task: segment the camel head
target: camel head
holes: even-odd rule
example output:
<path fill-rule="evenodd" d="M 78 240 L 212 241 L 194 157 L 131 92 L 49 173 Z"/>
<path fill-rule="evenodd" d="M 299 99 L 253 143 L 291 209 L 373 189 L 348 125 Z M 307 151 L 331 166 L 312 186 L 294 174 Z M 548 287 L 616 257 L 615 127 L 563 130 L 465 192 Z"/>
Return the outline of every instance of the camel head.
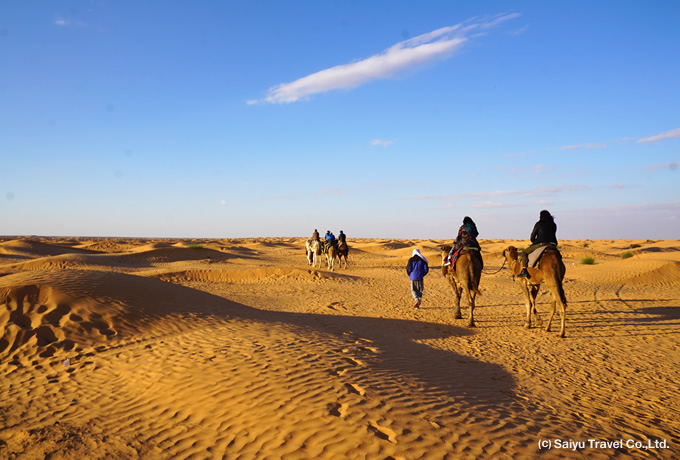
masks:
<path fill-rule="evenodd" d="M 449 266 L 445 266 L 444 264 L 449 253 L 451 249 L 451 246 L 445 245 L 440 247 L 441 254 L 442 260 L 442 274 L 446 277 L 447 273 L 450 268 Z"/>
<path fill-rule="evenodd" d="M 508 261 L 517 260 L 518 256 L 517 248 L 513 246 L 509 246 L 506 250 L 503 251 L 503 255 Z"/>
<path fill-rule="evenodd" d="M 441 254 L 442 260 L 445 260 L 449 253 L 451 249 L 451 246 L 447 245 L 445 245 L 440 247 Z"/>

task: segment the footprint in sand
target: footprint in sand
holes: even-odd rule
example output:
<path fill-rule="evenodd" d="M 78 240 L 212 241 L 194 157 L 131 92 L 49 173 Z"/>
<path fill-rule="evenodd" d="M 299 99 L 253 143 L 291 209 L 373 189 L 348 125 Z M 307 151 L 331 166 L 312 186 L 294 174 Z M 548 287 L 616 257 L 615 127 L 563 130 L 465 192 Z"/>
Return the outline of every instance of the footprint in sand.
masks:
<path fill-rule="evenodd" d="M 396 444 L 396 433 L 392 430 L 388 428 L 380 426 L 377 422 L 373 421 L 369 421 L 369 430 L 373 431 L 376 435 L 378 437 L 382 439 L 390 442 Z"/>
<path fill-rule="evenodd" d="M 365 396 L 366 392 L 361 386 L 354 384 L 350 383 L 346 383 L 345 386 L 351 393 L 357 394 L 361 396 Z"/>
<path fill-rule="evenodd" d="M 345 418 L 347 414 L 348 406 L 348 404 L 341 404 L 335 403 L 330 405 L 329 406 L 329 414 L 340 418 Z"/>
<path fill-rule="evenodd" d="M 360 367 L 366 367 L 366 364 L 362 361 L 358 359 L 352 357 L 348 357 L 344 359 L 352 364 L 353 364 Z"/>

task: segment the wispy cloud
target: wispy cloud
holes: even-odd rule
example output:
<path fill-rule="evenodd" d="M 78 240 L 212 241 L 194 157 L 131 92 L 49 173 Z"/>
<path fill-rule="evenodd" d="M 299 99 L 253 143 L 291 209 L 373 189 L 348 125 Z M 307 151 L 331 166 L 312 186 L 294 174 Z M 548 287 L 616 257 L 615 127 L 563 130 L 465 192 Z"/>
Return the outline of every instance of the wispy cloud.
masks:
<path fill-rule="evenodd" d="M 325 189 L 318 192 L 317 191 L 317 195 L 343 195 L 347 194 L 342 190 L 336 189 Z"/>
<path fill-rule="evenodd" d="M 294 102 L 318 94 L 334 90 L 355 88 L 374 80 L 390 78 L 400 73 L 437 60 L 448 58 L 468 41 L 481 35 L 487 30 L 505 21 L 518 17 L 520 14 L 501 14 L 485 20 L 472 20 L 455 25 L 441 28 L 395 44 L 381 53 L 352 63 L 335 66 L 309 75 L 289 83 L 285 83 L 274 86 L 269 89 L 265 98 L 261 100 L 250 100 L 247 104 L 268 103 L 277 104 Z"/>
<path fill-rule="evenodd" d="M 539 164 L 534 166 L 525 168 L 509 168 L 504 166 L 500 166 L 496 168 L 497 170 L 511 173 L 514 175 L 523 175 L 529 173 L 538 174 L 536 175 L 547 174 L 552 172 L 552 168 L 541 164 Z"/>
<path fill-rule="evenodd" d="M 642 138 L 637 141 L 639 143 L 645 143 L 661 141 L 661 140 L 675 138 L 680 138 L 680 127 L 672 130 L 666 131 L 659 134 L 647 137 Z"/>
<path fill-rule="evenodd" d="M 591 190 L 591 186 L 576 184 L 571 185 L 566 185 L 550 187 L 538 187 L 526 190 L 502 190 L 482 192 L 475 192 L 445 195 L 435 195 L 415 196 L 410 198 L 416 200 L 458 200 L 470 198 L 483 199 L 487 200 L 492 198 L 516 196 L 523 197 L 535 197 L 552 196 L 563 193 L 570 192 L 582 192 Z"/>
<path fill-rule="evenodd" d="M 79 26 L 80 27 L 86 26 L 85 22 L 79 20 L 75 20 L 72 18 L 65 17 L 60 15 L 55 17 L 54 23 L 56 26 L 61 27 Z"/>
<path fill-rule="evenodd" d="M 680 162 L 670 162 L 672 163 L 668 163 L 649 165 L 644 168 L 648 170 L 666 169 L 675 170 L 679 168 L 680 168 Z"/>
<path fill-rule="evenodd" d="M 378 139 L 375 139 L 371 141 L 371 145 L 378 146 L 386 147 L 394 143 L 392 142 L 394 141 L 390 141 Z"/>
<path fill-rule="evenodd" d="M 514 207 L 521 207 L 523 204 L 509 204 L 501 202 L 487 200 L 471 206 L 472 208 L 481 209 L 496 209 Z"/>
<path fill-rule="evenodd" d="M 560 147 L 561 150 L 582 149 L 603 149 L 607 147 L 607 145 L 606 144 L 594 143 L 588 143 L 586 144 L 568 145 Z"/>
<path fill-rule="evenodd" d="M 526 25 L 526 26 L 516 29 L 510 32 L 510 35 L 515 36 L 519 36 L 521 35 L 528 30 L 529 26 L 530 25 Z"/>

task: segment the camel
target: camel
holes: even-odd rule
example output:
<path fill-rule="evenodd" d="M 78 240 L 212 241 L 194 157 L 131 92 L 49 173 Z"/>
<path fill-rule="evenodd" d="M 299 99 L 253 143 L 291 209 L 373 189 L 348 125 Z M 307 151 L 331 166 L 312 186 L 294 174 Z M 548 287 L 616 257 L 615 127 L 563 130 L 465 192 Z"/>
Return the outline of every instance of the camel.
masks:
<path fill-rule="evenodd" d="M 348 256 L 349 248 L 347 244 L 343 242 L 340 242 L 338 246 L 338 253 L 339 261 L 342 262 L 344 257 L 344 267 L 346 270 L 348 264 L 347 260 Z"/>
<path fill-rule="evenodd" d="M 338 250 L 335 246 L 329 246 L 326 252 L 326 256 L 328 268 L 332 271 L 334 271 L 334 259 L 339 257 Z"/>
<path fill-rule="evenodd" d="M 309 265 L 316 267 L 318 262 L 319 268 L 321 265 L 321 261 L 319 257 L 322 253 L 320 241 L 316 240 L 306 240 L 305 244 L 306 254 L 307 260 Z"/>
<path fill-rule="evenodd" d="M 566 269 L 559 252 L 555 246 L 547 246 L 539 260 L 537 268 L 528 267 L 530 278 L 516 278 L 521 270 L 521 264 L 518 258 L 518 250 L 513 246 L 509 246 L 503 253 L 514 280 L 518 283 L 525 297 L 527 312 L 525 327 L 532 328 L 531 314 L 533 310 L 536 326 L 540 327 L 542 322 L 536 309 L 536 299 L 541 283 L 545 283 L 552 295 L 552 308 L 550 317 L 545 330 L 550 332 L 552 322 L 556 309 L 556 305 L 560 304 L 561 324 L 560 338 L 565 338 L 565 326 L 567 301 L 562 285 Z"/>
<path fill-rule="evenodd" d="M 456 271 L 452 270 L 451 266 L 442 265 L 442 273 L 453 289 L 455 300 L 455 304 L 454 319 L 462 319 L 460 305 L 462 293 L 467 297 L 470 308 L 468 320 L 468 327 L 475 327 L 474 318 L 475 299 L 477 294 L 482 295 L 478 288 L 480 282 L 483 264 L 480 251 L 468 250 L 463 250 L 456 262 Z M 443 245 L 440 249 L 443 263 L 445 263 L 449 252 L 452 247 Z"/>

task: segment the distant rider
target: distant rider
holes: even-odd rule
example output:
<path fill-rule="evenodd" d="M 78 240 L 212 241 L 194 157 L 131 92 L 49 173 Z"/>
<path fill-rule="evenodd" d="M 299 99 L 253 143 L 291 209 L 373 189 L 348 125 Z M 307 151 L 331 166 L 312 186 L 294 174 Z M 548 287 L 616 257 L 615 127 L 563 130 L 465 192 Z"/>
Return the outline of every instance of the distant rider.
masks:
<path fill-rule="evenodd" d="M 465 248 L 473 248 L 479 250 L 481 249 L 476 237 L 479 235 L 476 225 L 470 217 L 464 216 L 463 223 L 459 229 L 458 234 L 453 244 L 448 256 L 448 264 L 451 265 L 452 269 L 455 269 L 455 264 L 461 252 Z"/>
<path fill-rule="evenodd" d="M 346 236 L 343 232 L 343 230 L 340 230 L 338 237 L 338 241 L 341 245 L 342 244 L 346 245 Z"/>
<path fill-rule="evenodd" d="M 336 244 L 336 239 L 334 235 L 329 230 L 326 232 L 325 239 L 325 243 L 324 252 L 327 252 L 329 247 L 337 245 Z"/>
<path fill-rule="evenodd" d="M 527 270 L 528 264 L 529 262 L 528 257 L 530 253 L 539 248 L 551 244 L 558 245 L 556 235 L 557 227 L 553 216 L 546 210 L 542 210 L 539 215 L 539 220 L 535 225 L 531 234 L 530 240 L 533 244 L 521 252 L 520 256 L 520 260 L 522 268 L 521 272 L 516 276 L 519 278 L 529 278 L 530 276 Z"/>

